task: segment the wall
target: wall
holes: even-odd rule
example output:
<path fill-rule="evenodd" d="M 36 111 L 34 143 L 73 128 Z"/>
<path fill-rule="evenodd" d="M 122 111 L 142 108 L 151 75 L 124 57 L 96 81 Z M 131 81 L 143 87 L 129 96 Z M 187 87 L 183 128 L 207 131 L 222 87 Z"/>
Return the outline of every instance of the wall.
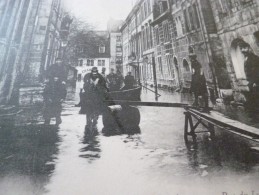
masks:
<path fill-rule="evenodd" d="M 248 43 L 249 43 L 255 54 L 259 55 L 258 38 L 255 33 L 259 31 L 259 12 L 258 1 L 252 0 L 247 4 L 240 4 L 231 8 L 226 6 L 226 1 L 222 0 L 220 5 L 219 0 L 215 1 L 211 0 L 211 4 L 217 27 L 219 36 L 222 46 L 222 51 L 224 59 L 226 63 L 229 76 L 231 80 L 232 89 L 238 94 L 235 97 L 237 101 L 244 101 L 242 95 L 239 91 L 244 92 L 248 91 L 247 83 L 246 78 L 244 71 L 244 61 L 243 57 L 235 43 L 239 39 L 243 40 Z"/>

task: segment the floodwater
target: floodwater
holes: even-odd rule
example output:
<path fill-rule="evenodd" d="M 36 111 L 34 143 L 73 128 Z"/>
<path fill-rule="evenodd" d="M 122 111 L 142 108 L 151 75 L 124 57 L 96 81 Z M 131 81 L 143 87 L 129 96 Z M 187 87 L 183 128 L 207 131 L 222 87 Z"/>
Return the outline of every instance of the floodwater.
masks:
<path fill-rule="evenodd" d="M 225 194 L 235 195 L 248 194 L 254 195 L 259 194 L 259 157 L 249 151 L 250 143 L 223 132 L 217 132 L 217 141 L 211 141 L 207 133 L 199 135 L 197 145 L 186 145 L 183 138 L 184 110 L 179 108 L 138 107 L 141 113 L 140 134 L 128 135 L 104 136 L 101 132 L 103 127 L 101 117 L 100 117 L 97 125 L 99 134 L 92 138 L 84 136 L 85 116 L 78 114 L 79 108 L 73 107 L 77 102 L 77 97 L 72 92 L 64 106 L 62 117 L 63 122 L 59 128 L 52 127 L 47 128 L 39 123 L 1 130 L 0 135 L 0 194 L 9 195 L 24 195 L 37 194 L 60 195 L 159 195 L 218 195 Z M 189 102 L 190 97 L 175 93 L 161 92 L 162 96 L 158 101 Z M 154 94 L 143 90 L 142 100 L 154 101 Z"/>

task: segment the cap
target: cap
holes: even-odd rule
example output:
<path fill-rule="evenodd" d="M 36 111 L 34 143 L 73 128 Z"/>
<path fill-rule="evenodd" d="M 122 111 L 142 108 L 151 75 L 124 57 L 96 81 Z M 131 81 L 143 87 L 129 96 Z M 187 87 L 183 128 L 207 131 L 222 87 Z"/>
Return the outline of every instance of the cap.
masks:
<path fill-rule="evenodd" d="M 98 71 L 97 67 L 93 67 L 91 71 L 93 74 L 97 74 L 98 72 Z"/>
<path fill-rule="evenodd" d="M 250 45 L 244 41 L 241 41 L 238 43 L 239 47 L 244 48 L 250 47 Z"/>

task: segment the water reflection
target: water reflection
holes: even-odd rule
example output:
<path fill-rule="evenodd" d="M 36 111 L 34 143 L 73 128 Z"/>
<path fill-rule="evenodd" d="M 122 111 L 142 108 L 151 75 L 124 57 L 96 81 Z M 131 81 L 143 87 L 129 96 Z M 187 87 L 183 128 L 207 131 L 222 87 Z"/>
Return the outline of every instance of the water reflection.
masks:
<path fill-rule="evenodd" d="M 229 172 L 229 171 L 242 173 L 241 172 L 247 173 L 251 172 L 258 163 L 257 155 L 251 152 L 249 144 L 237 139 L 233 139 L 233 135 L 227 134 L 223 131 L 222 134 L 218 135 L 215 140 L 210 140 L 208 135 L 204 135 L 198 139 L 196 143 L 190 143 L 186 154 L 189 162 L 189 166 L 195 171 L 201 172 L 200 170 L 206 171 L 206 175 L 202 172 L 201 176 L 206 176 L 209 174 L 216 175 L 224 172 L 225 171 Z M 194 144 L 195 147 L 191 146 Z"/>
<path fill-rule="evenodd" d="M 0 190 L 0 194 L 41 194 L 44 190 L 44 186 L 48 181 L 49 177 L 55 168 L 54 162 L 56 153 L 58 153 L 57 148 L 57 144 L 59 141 L 57 134 L 57 128 L 49 126 L 48 127 L 41 125 L 27 125 L 25 126 L 21 126 L 10 128 L 0 129 Z"/>
<path fill-rule="evenodd" d="M 100 153 L 101 153 L 99 137 L 98 133 L 94 136 L 88 136 L 90 135 L 86 132 L 85 131 L 82 143 L 85 146 L 79 151 L 81 152 L 80 157 L 88 159 L 89 162 L 91 162 L 95 160 L 100 158 Z"/>
<path fill-rule="evenodd" d="M 121 127 L 114 128 L 110 128 L 104 127 L 102 130 L 102 134 L 107 137 L 111 136 L 120 135 L 125 135 L 123 134 L 130 135 L 141 134 L 141 130 L 139 126 L 134 126 L 136 127 L 126 128 L 119 128 Z"/>

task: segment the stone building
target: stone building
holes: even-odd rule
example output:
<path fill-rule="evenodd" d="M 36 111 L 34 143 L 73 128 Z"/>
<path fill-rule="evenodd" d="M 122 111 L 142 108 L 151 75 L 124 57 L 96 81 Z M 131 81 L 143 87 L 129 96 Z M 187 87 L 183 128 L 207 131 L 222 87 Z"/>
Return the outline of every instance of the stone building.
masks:
<path fill-rule="evenodd" d="M 221 51 L 219 54 L 219 58 L 226 63 L 227 69 L 231 83 L 232 88 L 234 92 L 234 96 L 236 101 L 242 102 L 246 101 L 245 97 L 243 94 L 248 91 L 247 82 L 245 73 L 244 68 L 244 57 L 241 53 L 240 49 L 237 43 L 241 40 L 247 42 L 251 47 L 253 51 L 256 55 L 259 55 L 259 4 L 258 0 L 210 0 L 213 12 L 217 29 L 217 32 L 220 39 Z"/>
<path fill-rule="evenodd" d="M 85 75 L 91 71 L 92 67 L 96 67 L 98 68 L 98 72 L 101 73 L 102 69 L 102 68 L 106 68 L 106 74 L 109 74 L 110 66 L 110 58 L 111 56 L 110 51 L 110 47 L 109 32 L 107 31 L 94 31 L 95 37 L 92 37 L 91 45 L 89 44 L 85 44 L 79 45 L 79 46 L 77 50 L 77 55 L 78 61 L 76 66 L 77 72 L 77 80 L 81 82 Z"/>
<path fill-rule="evenodd" d="M 180 68 L 175 56 L 174 57 L 173 44 L 173 24 L 171 15 L 171 11 L 169 2 L 165 0 L 161 1 L 155 0 L 154 3 L 154 10 L 153 14 L 154 16 L 154 20 L 152 23 L 154 35 L 155 50 L 156 70 L 157 78 L 157 82 L 160 87 L 165 87 L 175 89 L 179 87 L 181 82 L 180 77 L 182 72 L 183 72 Z"/>
<path fill-rule="evenodd" d="M 0 2 L 0 54 L 0 88 L 1 94 L 0 103 L 18 103 L 19 92 L 23 103 L 35 103 L 34 95 L 40 97 L 41 83 L 43 82 L 46 69 L 55 59 L 59 54 L 61 45 L 60 32 L 61 21 L 63 17 L 62 2 L 61 0 L 9 0 Z"/>
<path fill-rule="evenodd" d="M 152 58 L 154 56 L 153 37 L 153 33 L 151 25 L 150 25 L 153 20 L 153 0 L 138 0 L 124 22 L 121 28 L 123 44 L 123 62 L 124 74 L 131 70 L 136 79 L 138 79 L 144 83 L 153 83 L 153 79 Z"/>
<path fill-rule="evenodd" d="M 209 87 L 217 92 L 218 85 L 216 75 L 214 59 L 214 54 L 217 49 L 216 45 L 218 42 L 217 30 L 209 1 L 205 0 L 193 0 L 189 1 L 185 0 L 169 0 L 167 1 L 155 1 L 154 8 L 154 21 L 152 24 L 154 27 L 156 50 L 156 68 L 158 79 L 158 83 L 163 87 L 168 87 L 173 89 L 178 88 L 184 90 L 189 88 L 192 74 L 192 69 L 189 58 L 189 53 L 196 53 L 198 61 L 202 64 L 206 79 Z"/>
<path fill-rule="evenodd" d="M 107 29 L 109 33 L 110 47 L 110 68 L 112 68 L 121 72 L 123 72 L 122 63 L 122 35 L 119 28 L 121 25 L 123 21 L 119 20 L 111 20 L 108 22 Z"/>

